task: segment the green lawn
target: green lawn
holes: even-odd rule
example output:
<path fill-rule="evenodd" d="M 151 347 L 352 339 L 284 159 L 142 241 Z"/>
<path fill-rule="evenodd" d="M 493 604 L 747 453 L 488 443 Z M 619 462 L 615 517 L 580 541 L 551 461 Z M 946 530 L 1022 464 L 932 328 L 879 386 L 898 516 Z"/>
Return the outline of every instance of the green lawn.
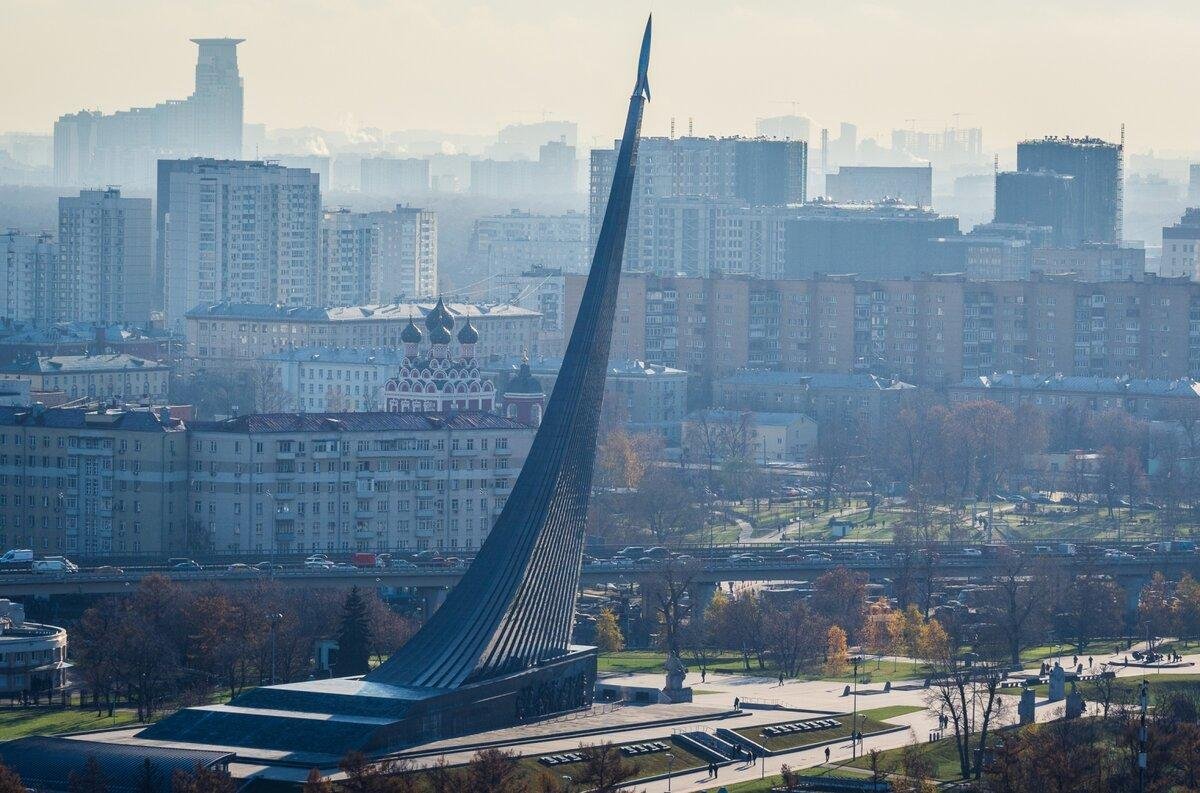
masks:
<path fill-rule="evenodd" d="M 49 707 L 31 707 L 27 708 L 0 708 L 0 742 L 32 735 L 42 735 L 104 729 L 137 724 L 135 711 L 119 709 L 112 718 L 105 716 L 98 717 L 94 710 L 65 709 Z"/>
<path fill-rule="evenodd" d="M 787 751 L 849 737 L 852 730 L 852 714 L 842 714 L 832 717 L 840 722 L 838 726 L 824 729 L 778 736 L 763 735 L 765 728 L 772 725 L 758 725 L 737 730 L 739 734 L 764 746 L 771 751 Z M 859 716 L 862 732 L 867 736 L 884 731 L 896 726 L 879 720 L 860 711 Z M 798 715 L 790 719 L 785 719 L 773 724 L 780 724 L 820 717 Z"/>
<path fill-rule="evenodd" d="M 865 774 L 857 769 L 838 766 L 818 766 L 810 768 L 794 770 L 800 776 L 812 777 L 825 776 L 837 778 L 863 778 Z M 769 793 L 773 787 L 782 784 L 782 777 L 777 775 L 765 779 L 736 783 L 725 787 L 730 793 Z M 712 789 L 717 789 L 721 785 L 713 783 Z"/>
<path fill-rule="evenodd" d="M 907 705 L 894 705 L 860 710 L 860 712 L 872 718 L 882 721 L 886 721 L 887 719 L 925 710 L 923 706 Z"/>
<path fill-rule="evenodd" d="M 961 779 L 960 769 L 957 752 L 953 738 L 947 738 L 936 742 L 919 744 L 919 751 L 931 761 L 934 778 L 939 781 L 951 781 Z M 879 768 L 889 770 L 898 766 L 903 747 L 881 751 L 879 757 Z M 871 764 L 870 753 L 853 760 L 847 761 L 842 765 L 852 768 L 869 769 Z"/>
<path fill-rule="evenodd" d="M 624 651 L 619 653 L 601 654 L 598 659 L 598 671 L 602 673 L 662 673 L 666 657 L 664 653 L 652 651 Z M 871 661 L 860 667 L 860 684 L 880 684 L 886 681 L 893 681 L 924 677 L 922 666 L 913 663 L 883 661 L 877 666 Z M 774 678 L 778 673 L 778 667 L 768 660 L 764 668 L 759 668 L 756 660 L 752 659 L 750 671 L 746 670 L 741 654 L 725 652 L 712 659 L 708 665 L 708 674 L 743 674 Z M 854 677 L 850 671 L 838 676 L 828 676 L 818 667 L 788 680 L 830 680 L 850 683 Z M 685 654 L 684 663 L 689 666 L 688 683 L 701 687 L 699 666 Z"/>
<path fill-rule="evenodd" d="M 1027 663 L 1036 663 L 1054 656 L 1056 648 L 1059 656 L 1071 656 L 1075 654 L 1073 644 L 1065 643 L 1056 645 L 1043 645 L 1027 648 L 1020 653 L 1021 661 Z M 1085 645 L 1085 650 L 1081 655 L 1086 667 L 1086 659 L 1089 655 L 1105 657 L 1111 654 L 1113 647 L 1119 644 L 1124 648 L 1124 641 L 1118 638 L 1108 638 L 1095 640 Z"/>
<path fill-rule="evenodd" d="M 1146 676 L 1152 701 L 1157 697 L 1179 692 L 1200 696 L 1200 674 L 1158 673 L 1148 670 Z M 1120 677 L 1115 680 L 1113 701 L 1117 703 L 1133 703 L 1139 693 L 1142 677 Z M 1078 683 L 1078 689 L 1086 701 L 1093 702 L 1097 701 L 1096 683 L 1089 681 Z M 1044 698 L 1048 695 L 1048 684 L 1041 684 L 1032 687 L 1037 697 Z M 1001 693 L 1020 697 L 1021 688 L 1003 689 Z"/>
<path fill-rule="evenodd" d="M 627 759 L 638 768 L 636 778 L 644 778 L 667 773 L 669 764 L 672 774 L 689 769 L 706 767 L 709 761 L 671 742 L 669 735 L 655 740 L 661 740 L 672 746 L 667 752 L 658 752 Z M 531 771 L 542 769 L 548 771 L 560 779 L 563 775 L 578 776 L 583 766 L 579 763 L 566 764 L 549 767 L 538 762 L 537 757 L 525 757 L 520 763 Z M 673 755 L 673 759 L 668 763 L 667 754 Z"/>

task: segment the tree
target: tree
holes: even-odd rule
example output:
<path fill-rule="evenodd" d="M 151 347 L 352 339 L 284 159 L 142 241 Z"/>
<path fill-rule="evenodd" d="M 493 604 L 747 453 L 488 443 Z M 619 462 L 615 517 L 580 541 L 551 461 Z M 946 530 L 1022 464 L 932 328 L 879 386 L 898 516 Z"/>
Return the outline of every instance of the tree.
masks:
<path fill-rule="evenodd" d="M 1082 571 L 1070 577 L 1065 591 L 1054 598 L 1060 609 L 1055 619 L 1059 634 L 1073 642 L 1077 653 L 1083 653 L 1088 643 L 1097 638 L 1117 635 L 1123 627 L 1125 610 L 1125 595 L 1123 589 L 1109 577 Z"/>
<path fill-rule="evenodd" d="M 662 467 L 654 467 L 641 478 L 639 488 L 627 498 L 628 518 L 637 525 L 647 528 L 657 544 L 669 544 L 678 534 L 702 528 L 703 512 L 695 501 L 693 489 L 689 487 L 682 472 Z"/>
<path fill-rule="evenodd" d="M 70 771 L 68 776 L 69 793 L 107 793 L 108 787 L 104 773 L 95 755 L 88 755 L 83 772 Z"/>
<path fill-rule="evenodd" d="M 895 613 L 886 597 L 881 596 L 868 605 L 867 612 L 863 625 L 861 644 L 866 652 L 880 657 L 889 653 L 892 646 L 889 624 Z"/>
<path fill-rule="evenodd" d="M 867 578 L 865 574 L 853 572 L 841 565 L 823 574 L 815 581 L 811 602 L 812 610 L 842 628 L 850 638 L 857 638 L 862 624 L 866 595 Z"/>
<path fill-rule="evenodd" d="M 575 781 L 596 793 L 612 793 L 621 788 L 623 783 L 637 775 L 639 770 L 638 765 L 625 759 L 617 747 L 609 742 L 597 745 L 580 747 L 580 753 L 584 755 L 583 766 Z"/>
<path fill-rule="evenodd" d="M 372 637 L 372 627 L 368 618 L 366 605 L 358 587 L 354 587 L 345 600 L 342 619 L 338 635 L 338 649 L 335 675 L 340 676 L 362 675 L 369 671 L 369 662 Z"/>
<path fill-rule="evenodd" d="M 482 749 L 473 756 L 466 769 L 470 791 L 486 791 L 498 793 L 521 793 L 522 787 L 519 772 L 519 762 L 515 753 L 498 749 Z"/>
<path fill-rule="evenodd" d="M 304 793 L 333 793 L 333 787 L 332 782 L 322 776 L 319 769 L 314 767 L 310 769 L 302 789 Z"/>
<path fill-rule="evenodd" d="M 827 630 L 826 655 L 824 669 L 825 673 L 833 678 L 845 674 L 849 662 L 849 658 L 846 633 L 842 628 L 836 625 L 831 625 Z"/>
<path fill-rule="evenodd" d="M 175 771 L 171 785 L 172 793 L 234 793 L 236 788 L 229 773 L 215 768 L 206 768 L 198 764 L 190 774 L 181 770 Z"/>
<path fill-rule="evenodd" d="M 661 630 L 661 642 L 664 649 L 670 654 L 678 656 L 681 651 L 680 635 L 686 614 L 686 602 L 689 598 L 689 593 L 701 568 L 698 561 L 681 561 L 672 556 L 663 560 L 656 576 L 643 584 L 643 602 L 652 609 Z"/>
<path fill-rule="evenodd" d="M 724 608 L 721 622 L 718 629 L 724 638 L 724 644 L 736 650 L 741 654 L 746 672 L 751 670 L 750 659 L 756 657 L 760 669 L 765 668 L 764 660 L 766 632 L 763 628 L 764 612 L 760 598 L 752 590 L 742 589 Z"/>
<path fill-rule="evenodd" d="M 817 479 L 823 492 L 824 508 L 827 512 L 831 508 L 833 494 L 842 484 L 851 461 L 861 453 L 862 436 L 860 422 L 846 407 L 838 403 L 837 407 L 827 410 L 819 417 L 817 438 L 809 464 L 817 474 Z"/>
<path fill-rule="evenodd" d="M 768 653 L 773 657 L 783 674 L 793 677 L 816 660 L 821 648 L 811 639 L 815 635 L 821 635 L 825 624 L 803 601 L 797 601 L 788 608 L 767 608 L 764 614 L 767 648 Z"/>
<path fill-rule="evenodd" d="M 607 653 L 619 652 L 624 649 L 624 639 L 615 614 L 610 608 L 603 608 L 597 618 L 595 626 L 595 641 L 600 652 Z"/>
<path fill-rule="evenodd" d="M 1145 629 L 1149 634 L 1153 649 L 1153 639 L 1164 637 L 1172 633 L 1177 623 L 1178 603 L 1171 593 L 1171 587 L 1161 572 L 1155 572 L 1150 580 L 1139 593 L 1138 604 L 1138 618 L 1139 626 Z"/>
<path fill-rule="evenodd" d="M 28 789 L 15 771 L 0 763 L 0 793 L 26 793 Z"/>
<path fill-rule="evenodd" d="M 1018 553 L 1003 551 L 996 558 L 996 572 L 991 581 L 992 587 L 985 591 L 985 601 L 983 607 L 994 622 L 995 631 L 983 637 L 985 641 L 996 641 L 1008 655 L 1009 663 L 1015 667 L 1021 664 L 1020 652 L 1034 641 L 1034 637 L 1042 635 L 1042 629 L 1049 616 L 1050 593 L 1046 584 L 1047 576 L 1029 561 L 1030 557 Z"/>
<path fill-rule="evenodd" d="M 958 757 L 961 776 L 965 779 L 973 775 L 978 778 L 981 773 L 992 722 L 1007 705 L 999 694 L 1000 684 L 1005 677 L 1003 668 L 987 659 L 966 660 L 959 657 L 946 641 L 932 641 L 927 637 L 922 643 L 927 654 L 924 659 L 931 667 L 930 683 L 926 697 L 930 708 L 948 716 Z"/>

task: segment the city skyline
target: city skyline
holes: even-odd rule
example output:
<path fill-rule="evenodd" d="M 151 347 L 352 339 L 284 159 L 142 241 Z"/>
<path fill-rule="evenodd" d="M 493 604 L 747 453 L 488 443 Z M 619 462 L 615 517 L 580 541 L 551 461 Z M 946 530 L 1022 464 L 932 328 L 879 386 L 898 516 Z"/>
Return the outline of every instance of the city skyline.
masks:
<path fill-rule="evenodd" d="M 1164 0 L 1132 11 L 1106 1 L 1104 13 L 1080 14 L 1082 3 L 1008 5 L 1001 10 L 937 2 L 906 11 L 874 3 L 853 3 L 833 9 L 772 2 L 738 5 L 662 3 L 655 11 L 672 22 L 661 43 L 669 64 L 658 79 L 667 101 L 647 113 L 646 135 L 667 134 L 672 117 L 681 131 L 693 118 L 697 134 L 751 134 L 756 118 L 795 112 L 814 118 L 814 132 L 843 118 L 859 124 L 862 136 L 886 140 L 892 129 L 982 126 L 987 149 L 1004 149 L 1024 137 L 1067 133 L 1117 139 L 1126 121 L 1133 150 L 1186 151 L 1200 112 L 1177 100 L 1168 75 L 1185 73 L 1191 62 L 1188 31 L 1200 28 L 1200 11 L 1182 3 Z M 103 12 L 66 0 L 52 5 L 16 2 L 7 15 L 24 34 L 0 55 L 0 69 L 20 75 L 23 63 L 39 62 L 39 78 L 9 87 L 5 126 L 15 131 L 48 132 L 57 116 L 88 107 L 110 112 L 186 95 L 195 60 L 184 44 L 188 38 L 224 34 L 248 39 L 239 54 L 246 83 L 246 120 L 278 128 L 313 126 L 328 129 L 421 129 L 490 133 L 503 124 L 553 118 L 579 120 L 585 147 L 612 145 L 611 108 L 583 100 L 614 91 L 613 78 L 594 65 L 616 56 L 614 24 L 626 13 L 601 14 L 578 9 L 542 11 L 529 2 L 514 2 L 502 13 L 456 1 L 431 10 L 412 3 L 338 5 L 337 13 L 313 3 L 296 13 L 291 10 L 183 5 L 168 18 L 148 13 L 140 1 Z M 396 90 L 379 91 L 377 80 L 346 77 L 395 74 Z M 488 73 L 511 74 L 501 91 L 487 82 Z M 566 53 L 578 41 L 588 42 L 589 58 Z M 1020 60 L 1001 57 L 1017 40 L 1022 42 Z M 852 32 L 856 50 L 843 46 Z M 79 57 L 89 62 L 81 78 Z"/>

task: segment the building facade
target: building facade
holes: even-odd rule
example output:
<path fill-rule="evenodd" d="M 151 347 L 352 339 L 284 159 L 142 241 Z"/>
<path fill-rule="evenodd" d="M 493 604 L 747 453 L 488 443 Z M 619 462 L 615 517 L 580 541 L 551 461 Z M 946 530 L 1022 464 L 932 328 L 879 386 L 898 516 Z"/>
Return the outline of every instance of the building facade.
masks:
<path fill-rule="evenodd" d="M 0 234 L 0 311 L 7 322 L 44 326 L 53 322 L 52 303 L 55 292 L 55 275 L 60 265 L 59 248 L 52 234 L 44 233 L 33 234 L 10 230 Z"/>
<path fill-rule="evenodd" d="M 1079 281 L 1092 282 L 1139 280 L 1144 277 L 1146 270 L 1145 248 L 1129 247 L 1107 243 L 1085 243 L 1075 248 L 1038 248 L 1031 252 L 1032 268 L 1047 274 L 1073 273 Z"/>
<path fill-rule="evenodd" d="M 364 157 L 360 164 L 361 191 L 366 194 L 393 197 L 427 193 L 430 187 L 430 165 L 429 160 L 414 158 L 372 157 Z"/>
<path fill-rule="evenodd" d="M 238 68 L 236 47 L 242 39 L 191 39 L 199 47 L 193 94 L 183 101 L 167 101 L 148 108 L 136 108 L 108 115 L 86 110 L 60 117 L 54 127 L 54 182 L 61 186 L 120 184 L 129 187 L 145 187 L 154 184 L 157 160 L 184 157 L 238 158 L 242 156 L 243 113 L 243 84 Z"/>
<path fill-rule="evenodd" d="M 345 209 L 324 212 L 321 227 L 319 306 L 335 307 L 385 303 L 391 301 L 432 297 L 437 292 L 438 270 L 437 219 L 432 211 L 400 205 L 393 210 L 355 214 Z"/>
<path fill-rule="evenodd" d="M 565 283 L 564 273 L 559 270 L 533 269 L 514 275 L 500 277 L 489 291 L 493 299 L 498 299 L 505 303 L 539 313 L 541 317 L 538 338 L 538 349 L 541 354 L 547 356 L 561 356 L 565 351 L 564 313 Z"/>
<path fill-rule="evenodd" d="M 864 429 L 875 431 L 886 427 L 910 401 L 917 389 L 911 384 L 870 374 L 845 374 L 790 372 L 763 370 L 743 370 L 715 382 L 713 392 L 713 403 L 720 406 L 744 408 L 764 412 L 802 413 L 819 419 L 825 416 L 849 417 L 859 422 Z"/>
<path fill-rule="evenodd" d="M 333 551 L 407 549 L 473 550 L 479 547 L 504 504 L 531 445 L 534 432 L 530 426 L 494 414 L 465 412 L 446 414 L 383 413 L 295 414 L 257 415 L 191 426 L 191 474 L 189 515 L 219 551 Z"/>
<path fill-rule="evenodd" d="M 1027 281 L 973 282 L 958 274 L 896 281 L 827 277 L 766 281 L 743 278 L 667 278 L 631 273 L 621 279 L 611 351 L 611 360 L 638 359 L 687 370 L 700 388 L 693 396 L 707 400 L 713 381 L 747 367 L 818 373 L 874 372 L 918 385 L 943 387 L 993 371 L 1050 372 L 1088 376 L 1124 376 L 1169 379 L 1200 376 L 1200 286 L 1186 280 L 1148 276 L 1140 281 L 1083 282 L 1072 277 L 1035 274 Z M 566 328 L 572 328 L 583 282 L 579 276 L 566 276 Z"/>
<path fill-rule="evenodd" d="M 680 422 L 687 411 L 688 372 L 639 360 L 611 361 L 605 376 L 605 404 L 634 432 L 657 432 L 670 442 L 679 442 Z M 545 357 L 527 361 L 512 361 L 505 365 L 485 367 L 485 374 L 495 377 L 502 404 L 510 402 L 510 392 L 520 397 L 526 394 L 527 379 L 521 375 L 524 370 L 537 380 L 543 395 L 552 391 L 562 364 L 561 358 Z"/>
<path fill-rule="evenodd" d="M 1048 172 L 1072 177 L 1081 225 L 1081 241 L 1113 243 L 1121 242 L 1123 203 L 1123 145 L 1111 143 L 1095 138 L 1048 137 L 1038 140 L 1027 140 L 1017 144 L 1017 165 L 1020 172 Z"/>
<path fill-rule="evenodd" d="M 760 138 L 689 138 L 643 138 L 640 144 L 624 254 L 624 269 L 674 274 L 675 270 L 666 270 L 654 264 L 655 250 L 651 237 L 662 211 L 657 200 L 677 198 L 704 198 L 736 202 L 744 207 L 781 206 L 805 202 L 807 193 L 807 143 L 802 140 L 775 140 Z M 588 250 L 593 250 L 603 220 L 617 159 L 615 148 L 592 150 L 590 167 L 589 220 Z"/>
<path fill-rule="evenodd" d="M 1188 208 L 1179 221 L 1171 226 L 1163 227 L 1162 234 L 1162 255 L 1159 267 L 1159 275 L 1166 277 L 1184 277 L 1194 281 L 1200 280 L 1200 208 Z"/>
<path fill-rule="evenodd" d="M 878 203 L 893 199 L 916 207 L 927 208 L 932 206 L 932 166 L 850 166 L 842 165 L 837 172 L 825 176 L 825 193 L 833 201 L 843 203 Z"/>
<path fill-rule="evenodd" d="M 170 367 L 162 363 L 126 354 L 102 354 L 98 355 L 69 355 L 33 357 L 0 364 L 0 380 L 20 380 L 28 382 L 32 392 L 62 392 L 68 400 L 89 399 L 149 400 L 154 403 L 163 403 L 167 399 Z"/>
<path fill-rule="evenodd" d="M 151 203 L 149 199 L 122 197 L 118 188 L 108 188 L 103 190 L 84 190 L 76 197 L 60 197 L 58 237 L 60 257 L 52 291 L 54 320 L 58 322 L 147 322 L 157 301 L 153 293 L 151 222 Z"/>
<path fill-rule="evenodd" d="M 586 248 L 587 218 L 582 213 L 573 212 L 551 215 L 512 210 L 509 214 L 484 217 L 475 221 L 470 240 L 470 254 L 477 273 L 493 278 L 512 276 L 535 270 L 555 270 L 578 273 L 585 272 L 588 265 Z"/>
<path fill-rule="evenodd" d="M 274 354 L 307 348 L 399 349 L 403 343 L 401 334 L 411 321 L 420 324 L 435 305 L 432 301 L 335 308 L 331 309 L 293 308 L 277 305 L 223 303 L 199 307 L 187 314 L 187 352 L 192 362 L 202 368 L 241 368 L 252 366 Z M 474 354 L 481 363 L 508 360 L 526 353 L 537 355 L 540 317 L 537 312 L 509 305 L 481 305 L 451 302 L 445 307 L 456 323 L 469 319 L 481 336 Z"/>
<path fill-rule="evenodd" d="M 254 161 L 191 159 L 158 162 L 157 220 L 160 269 L 167 326 L 182 326 L 185 313 L 199 305 L 229 301 L 243 303 L 276 303 L 286 306 L 318 306 L 319 281 L 320 195 L 317 173 Z"/>
<path fill-rule="evenodd" d="M 125 553 L 164 554 L 189 546 L 186 510 L 188 450 L 185 425 L 162 410 L 115 410 L 91 411 L 80 408 L 43 409 L 36 407 L 0 407 L 0 546 L 33 549 L 36 553 L 93 556 Z"/>
<path fill-rule="evenodd" d="M 31 700 L 36 704 L 44 696 L 48 702 L 67 686 L 67 669 L 72 665 L 67 662 L 67 631 L 60 627 L 26 621 L 23 604 L 0 598 L 0 695 L 11 699 Z"/>
<path fill-rule="evenodd" d="M 1014 409 L 1028 404 L 1051 413 L 1069 407 L 1081 413 L 1097 413 L 1119 410 L 1146 420 L 1164 420 L 1183 415 L 1193 415 L 1200 407 L 1200 383 L 1193 379 L 1183 378 L 1173 380 L 1118 377 L 1085 377 L 1057 375 L 1050 376 L 1029 374 L 1000 373 L 967 379 L 947 389 L 950 402 L 959 403 L 986 399 L 1006 405 Z"/>

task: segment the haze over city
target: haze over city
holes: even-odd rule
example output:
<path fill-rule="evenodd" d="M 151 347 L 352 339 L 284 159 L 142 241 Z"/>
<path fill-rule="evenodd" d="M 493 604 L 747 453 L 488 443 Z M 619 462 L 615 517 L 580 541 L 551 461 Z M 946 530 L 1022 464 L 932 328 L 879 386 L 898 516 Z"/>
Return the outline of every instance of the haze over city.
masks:
<path fill-rule="evenodd" d="M 1200 117 L 1190 94 L 1200 11 L 1194 3 L 742 2 L 583 3 L 341 0 L 81 3 L 0 1 L 0 565 L 0 793 L 879 793 L 1193 790 L 1200 773 Z"/>
<path fill-rule="evenodd" d="M 1102 2 L 821 2 L 701 0 L 657 3 L 662 61 L 655 80 L 663 99 L 647 109 L 647 134 L 666 134 L 670 117 L 693 118 L 700 134 L 751 133 L 755 118 L 795 111 L 827 124 L 846 117 L 857 120 L 865 137 L 882 136 L 913 118 L 922 129 L 960 124 L 987 128 L 989 150 L 1044 131 L 1115 138 L 1126 122 L 1134 151 L 1191 151 L 1197 147 L 1190 131 L 1200 125 L 1200 108 L 1180 94 L 1193 64 L 1200 9 L 1185 0 L 1138 3 Z M 255 76 L 246 93 L 246 119 L 278 127 L 433 129 L 485 134 L 506 123 L 551 117 L 577 120 L 588 136 L 614 137 L 613 102 L 588 101 L 594 95 L 620 96 L 619 78 L 603 66 L 619 53 L 621 22 L 644 8 L 635 3 L 449 2 L 243 3 L 228 1 L 174 3 L 168 15 L 150 0 L 104 5 L 66 0 L 8 0 L 4 5 L 5 28 L 19 32 L 0 53 L 7 102 L 0 127 L 31 132 L 46 131 L 65 105 L 115 111 L 177 94 L 189 84 L 190 58 L 178 43 L 199 35 L 247 37 L 240 54 L 244 73 Z"/>

